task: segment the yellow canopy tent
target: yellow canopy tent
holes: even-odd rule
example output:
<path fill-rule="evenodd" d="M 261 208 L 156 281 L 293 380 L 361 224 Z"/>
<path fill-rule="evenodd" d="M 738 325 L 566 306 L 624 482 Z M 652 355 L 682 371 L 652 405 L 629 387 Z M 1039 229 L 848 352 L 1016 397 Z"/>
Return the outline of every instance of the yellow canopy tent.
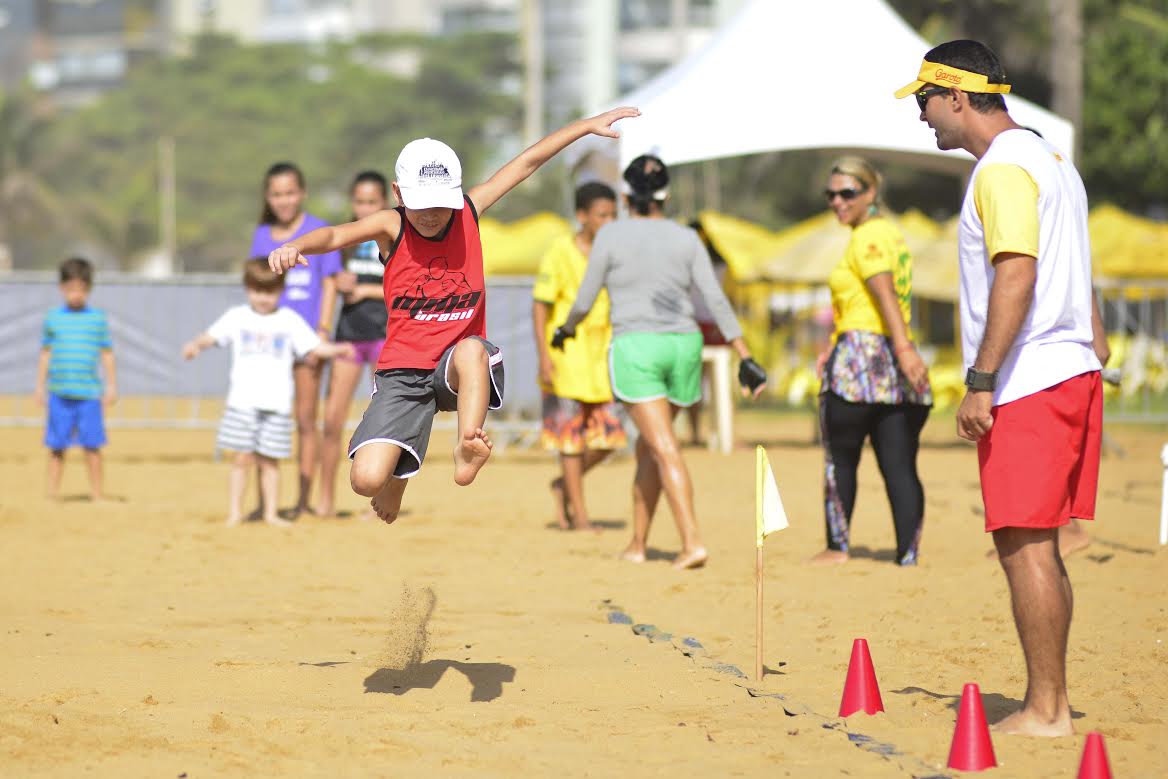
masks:
<path fill-rule="evenodd" d="M 540 212 L 511 223 L 504 223 L 488 218 L 483 218 L 480 223 L 480 232 L 484 255 L 484 271 L 487 276 L 508 275 L 533 275 L 537 273 L 540 261 L 550 246 L 560 237 L 571 234 L 572 226 L 567 220 L 550 212 Z"/>
<path fill-rule="evenodd" d="M 711 211 L 702 211 L 699 216 L 704 231 L 713 245 L 726 261 L 735 280 L 741 283 L 760 280 L 759 266 L 768 258 L 781 251 L 786 244 L 803 234 L 797 231 L 798 225 L 780 233 L 742 219 Z"/>
<path fill-rule="evenodd" d="M 1096 275 L 1116 279 L 1168 279 L 1168 223 L 1159 223 L 1130 214 L 1110 204 L 1094 208 L 1089 215 L 1088 224 Z"/>

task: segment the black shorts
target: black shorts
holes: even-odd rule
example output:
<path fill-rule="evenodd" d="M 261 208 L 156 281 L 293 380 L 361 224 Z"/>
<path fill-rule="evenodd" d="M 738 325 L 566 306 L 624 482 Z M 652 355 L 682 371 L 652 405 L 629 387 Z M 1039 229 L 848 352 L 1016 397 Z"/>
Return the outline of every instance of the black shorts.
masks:
<path fill-rule="evenodd" d="M 371 400 L 349 444 L 349 458 L 353 458 L 358 448 L 373 443 L 390 443 L 403 450 L 393 475 L 398 478 L 408 478 L 418 473 L 426 454 L 434 415 L 438 411 L 456 411 L 458 395 L 451 389 L 447 375 L 450 359 L 457 344 L 446 349 L 435 369 L 394 369 L 377 371 L 374 376 L 374 388 Z M 488 409 L 500 409 L 503 401 L 504 381 L 503 355 L 499 348 L 485 339 L 471 336 L 483 343 L 489 356 L 489 374 L 491 385 Z"/>

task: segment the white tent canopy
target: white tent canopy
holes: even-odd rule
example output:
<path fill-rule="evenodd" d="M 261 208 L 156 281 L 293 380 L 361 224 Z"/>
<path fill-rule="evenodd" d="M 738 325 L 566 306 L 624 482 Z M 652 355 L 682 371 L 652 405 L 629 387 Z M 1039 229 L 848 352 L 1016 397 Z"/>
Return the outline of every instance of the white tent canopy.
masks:
<path fill-rule="evenodd" d="M 807 3 L 790 0 L 752 0 L 702 48 L 616 103 L 640 107 L 643 116 L 618 123 L 623 137 L 617 142 L 595 138 L 575 144 L 571 153 L 578 160 L 595 151 L 609 157 L 618 155 L 621 167 L 642 153 L 655 153 L 669 165 L 766 152 L 805 149 L 862 150 L 871 157 L 960 174 L 968 169 L 973 158 L 964 151 L 938 151 L 933 132 L 920 121 L 914 99 L 894 100 L 892 92 L 914 79 L 929 45 L 882 0 L 823 0 Z M 1007 94 L 1007 105 L 1016 122 L 1035 129 L 1068 155 L 1072 152 L 1073 127 L 1068 121 L 1021 98 Z"/>

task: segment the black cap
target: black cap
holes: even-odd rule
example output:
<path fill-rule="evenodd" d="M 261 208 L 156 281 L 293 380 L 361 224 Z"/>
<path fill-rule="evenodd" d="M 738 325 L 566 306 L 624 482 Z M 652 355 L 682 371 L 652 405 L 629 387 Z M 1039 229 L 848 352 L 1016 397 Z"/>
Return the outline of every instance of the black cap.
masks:
<path fill-rule="evenodd" d="M 626 169 L 622 176 L 634 194 L 651 195 L 667 187 L 669 182 L 669 175 L 666 166 L 658 157 L 650 155 L 642 155 L 633 160 Z"/>

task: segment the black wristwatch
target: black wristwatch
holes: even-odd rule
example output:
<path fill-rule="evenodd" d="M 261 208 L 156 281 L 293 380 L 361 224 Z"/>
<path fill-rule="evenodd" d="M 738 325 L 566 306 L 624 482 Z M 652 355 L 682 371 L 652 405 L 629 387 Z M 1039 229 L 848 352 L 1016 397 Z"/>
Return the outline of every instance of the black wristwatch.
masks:
<path fill-rule="evenodd" d="M 964 383 L 966 387 L 976 391 L 987 391 L 991 392 L 995 390 L 997 381 L 998 371 L 991 372 L 979 371 L 971 367 L 967 371 Z"/>

